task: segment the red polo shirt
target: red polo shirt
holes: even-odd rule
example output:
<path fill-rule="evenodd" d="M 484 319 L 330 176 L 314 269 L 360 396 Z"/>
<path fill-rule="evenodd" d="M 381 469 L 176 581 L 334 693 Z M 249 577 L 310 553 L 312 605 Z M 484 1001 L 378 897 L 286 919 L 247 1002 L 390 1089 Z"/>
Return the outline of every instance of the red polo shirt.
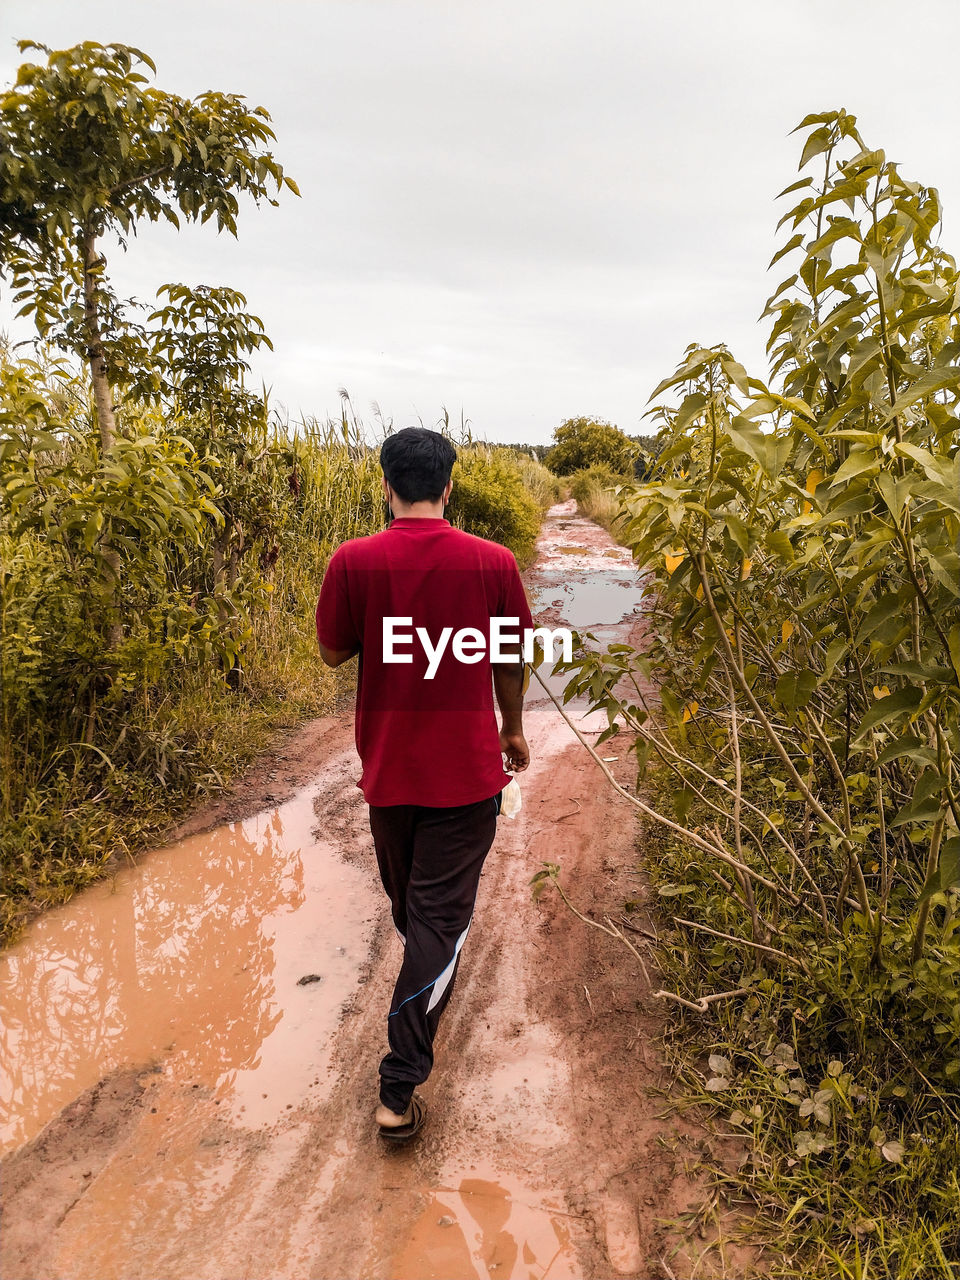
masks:
<path fill-rule="evenodd" d="M 355 729 L 356 743 L 363 767 L 359 784 L 368 803 L 375 806 L 410 804 L 445 807 L 474 803 L 497 794 L 509 780 L 502 763 L 489 657 L 490 618 L 499 617 L 519 620 L 508 630 L 522 632 L 533 625 L 514 555 L 503 546 L 456 530 L 445 519 L 400 518 L 379 534 L 344 542 L 332 556 L 323 581 L 316 611 L 317 636 L 326 648 L 344 650 L 360 646 Z M 453 652 L 453 636 L 463 628 L 475 628 L 487 640 L 480 659 L 471 663 L 461 662 Z M 397 633 L 412 634 L 412 641 L 394 644 L 394 653 L 412 658 L 408 663 L 384 662 L 383 618 L 410 619 L 396 626 Z M 424 628 L 434 649 L 445 627 L 453 630 L 432 678 L 428 679 L 428 654 L 415 629 Z M 463 646 L 464 655 L 477 657 L 477 646 Z"/>

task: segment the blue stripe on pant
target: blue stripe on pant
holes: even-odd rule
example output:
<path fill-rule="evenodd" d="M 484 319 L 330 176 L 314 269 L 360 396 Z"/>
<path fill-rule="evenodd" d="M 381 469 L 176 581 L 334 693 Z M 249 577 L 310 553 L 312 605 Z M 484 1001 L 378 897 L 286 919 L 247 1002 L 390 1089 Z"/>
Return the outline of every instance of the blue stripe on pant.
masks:
<path fill-rule="evenodd" d="M 494 839 L 499 796 L 472 804 L 446 808 L 405 805 L 370 808 L 370 823 L 382 882 L 390 898 L 394 925 L 404 941 L 404 956 L 387 1019 L 389 1051 L 380 1064 L 381 1102 L 397 1113 L 405 1112 L 415 1087 L 427 1079 L 433 1064 L 433 1044 L 439 1020 L 452 992 L 461 949 L 470 927 L 482 865 Z"/>

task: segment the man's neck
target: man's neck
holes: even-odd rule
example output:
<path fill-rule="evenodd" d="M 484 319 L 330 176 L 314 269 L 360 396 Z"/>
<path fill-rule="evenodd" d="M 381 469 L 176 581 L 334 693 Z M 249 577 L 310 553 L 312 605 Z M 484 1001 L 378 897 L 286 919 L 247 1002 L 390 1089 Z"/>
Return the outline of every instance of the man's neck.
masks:
<path fill-rule="evenodd" d="M 403 504 L 394 500 L 392 510 L 394 519 L 444 519 L 444 505 L 443 501 L 435 502 L 421 502 L 410 504 Z"/>

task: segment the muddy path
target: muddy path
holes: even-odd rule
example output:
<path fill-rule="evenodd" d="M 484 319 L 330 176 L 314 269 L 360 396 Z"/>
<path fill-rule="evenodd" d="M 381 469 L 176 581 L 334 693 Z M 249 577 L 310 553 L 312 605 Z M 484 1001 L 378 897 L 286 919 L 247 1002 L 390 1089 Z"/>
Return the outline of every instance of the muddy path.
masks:
<path fill-rule="evenodd" d="M 580 910 L 616 916 L 647 896 L 632 807 L 613 793 L 546 697 L 531 690 L 525 719 L 532 753 L 519 817 L 502 821 L 482 878 L 476 915 L 426 1087 L 429 1123 L 415 1145 L 386 1151 L 371 1122 L 388 1005 L 400 952 L 376 875 L 348 716 L 317 721 L 294 734 L 229 796 L 190 820 L 180 839 L 38 921 L 0 963 L 4 1224 L 0 1244 L 3 1280 L 457 1280 L 742 1275 L 745 1261 L 716 1236 L 716 1208 L 694 1167 L 721 1142 L 669 1112 L 659 1090 L 670 1084 L 657 1052 L 659 1026 L 633 959 L 616 942 L 578 922 L 551 892 L 534 901 L 528 882 L 545 861 L 555 862 Z M 602 642 L 642 636 L 642 591 L 627 554 L 565 503 L 549 512 L 528 582 L 537 620 L 592 628 Z M 632 771 L 621 744 L 603 749 L 624 782 Z M 573 708 L 588 738 L 600 726 Z"/>

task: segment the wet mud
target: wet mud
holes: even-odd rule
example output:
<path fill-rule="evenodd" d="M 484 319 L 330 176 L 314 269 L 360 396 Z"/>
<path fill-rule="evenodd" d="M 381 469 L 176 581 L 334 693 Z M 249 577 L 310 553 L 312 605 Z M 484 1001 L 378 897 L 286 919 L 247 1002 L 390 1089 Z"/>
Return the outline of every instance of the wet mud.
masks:
<path fill-rule="evenodd" d="M 359 966 L 368 951 L 374 916 L 363 872 L 338 857 L 335 845 L 317 836 L 313 786 L 274 810 L 182 841 L 153 854 L 34 923 L 28 940 L 5 956 L 0 975 L 0 1003 L 5 1011 L 0 1046 L 5 1067 L 0 1095 L 0 1142 L 4 1151 L 28 1141 L 81 1090 L 126 1064 L 162 1062 L 165 1077 L 208 1092 L 241 1124 L 268 1124 L 312 1088 L 347 996 L 354 990 Z M 317 973 L 304 973 L 305 957 Z M 303 976 L 318 980 L 300 986 Z"/>
<path fill-rule="evenodd" d="M 191 821 L 179 839 L 43 918 L 0 961 L 4 1231 L 0 1240 L 0 1273 L 7 1280 L 240 1280 L 563 1278 L 743 1275 L 747 1258 L 723 1242 L 724 1226 L 695 1167 L 705 1154 L 724 1156 L 693 1123 L 669 1116 L 659 1089 L 668 1083 L 656 1050 L 659 1025 L 634 960 L 612 940 L 583 925 L 550 893 L 534 899 L 529 880 L 547 862 L 555 862 L 580 909 L 602 917 L 646 897 L 633 809 L 609 789 L 542 689 L 531 687 L 525 721 L 533 762 L 522 777 L 523 810 L 501 825 L 482 877 L 476 916 L 438 1042 L 435 1072 L 424 1087 L 428 1122 L 416 1143 L 393 1149 L 378 1138 L 372 1119 L 388 1002 L 401 952 L 376 875 L 348 716 L 302 728 L 227 801 Z M 550 512 L 527 583 L 538 622 L 592 631 L 598 643 L 643 639 L 643 589 L 627 553 L 567 503 Z M 628 753 L 615 747 L 614 773 L 631 781 Z M 573 704 L 571 710 L 586 737 L 601 728 Z"/>

